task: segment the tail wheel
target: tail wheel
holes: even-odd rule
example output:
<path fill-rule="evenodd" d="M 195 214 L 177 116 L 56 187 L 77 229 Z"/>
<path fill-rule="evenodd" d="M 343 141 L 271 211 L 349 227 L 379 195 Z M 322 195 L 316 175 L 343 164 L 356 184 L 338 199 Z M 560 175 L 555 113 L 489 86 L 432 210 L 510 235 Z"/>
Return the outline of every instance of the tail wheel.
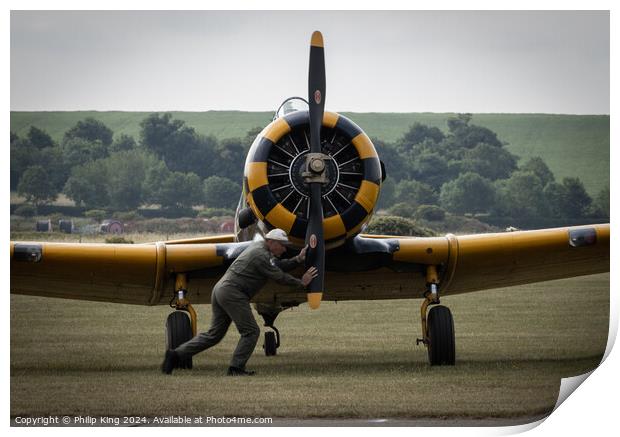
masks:
<path fill-rule="evenodd" d="M 430 309 L 427 320 L 428 332 L 428 341 L 429 339 L 428 350 L 429 360 L 431 365 L 455 365 L 455 345 L 454 324 L 452 315 L 449 308 L 440 305 Z"/>
<path fill-rule="evenodd" d="M 265 351 L 265 355 L 268 356 L 275 356 L 277 353 L 277 345 L 276 334 L 271 331 L 267 331 L 269 332 L 265 332 L 265 336 L 264 337 L 265 341 L 263 346 Z"/>
<path fill-rule="evenodd" d="M 192 338 L 192 332 L 190 316 L 186 311 L 174 311 L 168 317 L 166 323 L 166 349 L 174 349 Z M 192 369 L 192 358 L 190 357 L 185 359 L 179 360 L 177 368 L 188 369 Z"/>

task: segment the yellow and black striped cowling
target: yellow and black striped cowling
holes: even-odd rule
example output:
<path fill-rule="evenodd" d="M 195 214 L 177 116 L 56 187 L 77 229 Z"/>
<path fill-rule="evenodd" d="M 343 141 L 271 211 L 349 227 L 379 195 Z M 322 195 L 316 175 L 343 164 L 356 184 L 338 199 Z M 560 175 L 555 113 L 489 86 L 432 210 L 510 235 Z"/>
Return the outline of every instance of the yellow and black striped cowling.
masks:
<path fill-rule="evenodd" d="M 309 151 L 309 111 L 297 111 L 274 120 L 257 136 L 249 151 L 244 168 L 244 191 L 246 202 L 258 219 L 266 225 L 267 229 L 280 228 L 288 233 L 292 242 L 298 247 L 303 245 L 308 221 L 309 189 L 302 175 L 305 170 L 305 156 Z M 360 232 L 371 216 L 379 195 L 382 178 L 381 164 L 374 146 L 367 135 L 352 121 L 337 113 L 325 112 L 321 130 L 322 153 L 328 157 L 325 162 L 327 181 L 322 187 L 323 224 L 326 247 L 334 247 Z"/>

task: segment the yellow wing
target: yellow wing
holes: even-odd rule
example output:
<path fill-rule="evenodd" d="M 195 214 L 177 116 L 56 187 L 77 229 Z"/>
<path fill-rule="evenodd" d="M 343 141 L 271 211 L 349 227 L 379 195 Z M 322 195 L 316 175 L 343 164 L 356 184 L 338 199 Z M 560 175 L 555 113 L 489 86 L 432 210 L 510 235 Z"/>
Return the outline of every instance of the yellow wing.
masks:
<path fill-rule="evenodd" d="M 399 250 L 394 253 L 394 260 L 425 265 L 438 265 L 441 269 L 440 281 L 442 294 L 461 293 L 605 272 L 609 272 L 610 262 L 610 224 L 602 224 L 564 228 L 457 236 L 451 235 L 438 238 L 399 238 Z"/>
<path fill-rule="evenodd" d="M 327 252 L 326 300 L 358 300 L 420 297 L 425 288 L 427 266 L 435 266 L 439 274 L 440 292 L 445 295 L 604 272 L 609 271 L 609 224 L 530 231 L 424 238 L 359 235 L 347 246 Z M 250 243 L 233 243 L 228 236 L 137 245 L 111 244 L 78 244 L 11 242 L 11 293 L 147 305 L 167 303 L 173 294 L 175 273 L 187 272 L 193 303 L 209 303 L 210 291 L 229 263 Z M 272 284 L 256 296 L 256 302 L 305 302 L 304 292 L 293 293 L 286 287 Z M 301 267 L 295 274 L 299 276 L 302 272 Z"/>
<path fill-rule="evenodd" d="M 135 304 L 151 305 L 166 302 L 170 293 L 162 294 L 166 290 L 172 290 L 175 272 L 196 271 L 223 266 L 225 254 L 217 254 L 216 244 L 174 244 L 158 243 L 141 245 L 121 244 L 87 244 L 11 242 L 11 293 Z M 218 278 L 213 278 L 210 283 L 214 283 Z"/>

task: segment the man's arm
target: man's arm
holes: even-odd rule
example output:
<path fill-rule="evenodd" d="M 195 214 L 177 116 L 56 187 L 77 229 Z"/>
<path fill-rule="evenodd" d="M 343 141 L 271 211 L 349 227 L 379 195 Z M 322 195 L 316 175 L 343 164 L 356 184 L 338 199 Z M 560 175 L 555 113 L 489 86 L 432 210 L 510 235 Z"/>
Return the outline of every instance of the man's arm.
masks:
<path fill-rule="evenodd" d="M 276 260 L 276 263 L 279 268 L 285 272 L 292 270 L 299 266 L 301 262 L 299 261 L 298 256 L 288 259 L 280 259 Z"/>
<path fill-rule="evenodd" d="M 275 258 L 265 255 L 262 269 L 264 274 L 269 278 L 277 282 L 285 285 L 289 285 L 295 287 L 303 287 L 303 283 L 300 279 L 296 278 L 289 274 L 284 272 L 277 264 Z M 288 261 L 290 266 L 292 260 L 280 260 L 280 265 L 284 261 Z"/>
<path fill-rule="evenodd" d="M 305 256 L 307 248 L 308 247 L 304 247 L 297 256 L 289 259 L 279 259 L 276 264 L 285 272 L 289 271 L 297 267 L 305 261 Z"/>

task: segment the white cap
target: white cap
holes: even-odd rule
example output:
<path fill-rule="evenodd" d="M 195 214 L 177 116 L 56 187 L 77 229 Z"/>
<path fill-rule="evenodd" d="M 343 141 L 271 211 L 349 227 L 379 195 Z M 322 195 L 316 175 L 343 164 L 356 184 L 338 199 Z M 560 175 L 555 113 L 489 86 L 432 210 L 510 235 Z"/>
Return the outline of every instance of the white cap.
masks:
<path fill-rule="evenodd" d="M 289 242 L 286 232 L 281 229 L 277 228 L 268 232 L 264 237 L 267 240 L 272 240 L 280 242 L 284 244 L 290 243 Z"/>

